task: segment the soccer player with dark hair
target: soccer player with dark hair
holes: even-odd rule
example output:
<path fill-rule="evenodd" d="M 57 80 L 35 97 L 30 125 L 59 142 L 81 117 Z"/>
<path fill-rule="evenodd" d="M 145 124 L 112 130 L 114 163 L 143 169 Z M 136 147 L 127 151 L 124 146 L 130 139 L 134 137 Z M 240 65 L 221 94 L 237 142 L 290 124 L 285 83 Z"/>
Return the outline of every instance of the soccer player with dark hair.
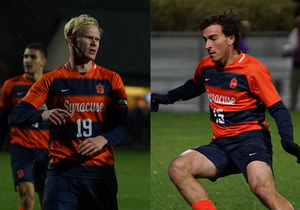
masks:
<path fill-rule="evenodd" d="M 45 122 L 37 122 L 23 126 L 13 126 L 10 131 L 10 148 L 12 172 L 15 188 L 18 194 L 19 206 L 19 210 L 32 210 L 34 206 L 34 195 L 35 191 L 39 194 L 40 208 L 41 208 L 48 161 L 49 123 Z M 0 106 L 0 117 L 1 121 L 0 132 L 0 149 L 8 133 L 9 128 L 8 123 L 8 116 L 11 111 L 26 94 L 30 88 L 43 74 L 43 70 L 47 60 L 47 50 L 41 43 L 32 43 L 26 46 L 23 57 L 24 74 L 17 76 L 6 81 L 2 88 Z"/>
<path fill-rule="evenodd" d="M 9 117 L 9 122 L 13 125 L 21 125 L 36 122 L 51 122 L 50 139 L 50 161 L 48 169 L 43 205 L 43 210 L 75 210 L 79 209 L 100 210 L 118 210 L 116 194 L 118 189 L 114 166 L 113 146 L 125 140 L 128 135 L 128 116 L 127 97 L 123 83 L 118 74 L 95 64 L 94 60 L 98 51 L 102 31 L 96 19 L 87 15 L 81 15 L 72 19 L 65 24 L 64 33 L 69 49 L 70 57 L 68 62 L 55 70 L 44 75 L 29 91 L 26 97 L 18 104 Z M 47 104 L 48 110 L 38 110 L 43 103 Z"/>
<path fill-rule="evenodd" d="M 194 210 L 205 209 L 216 209 L 203 186 L 198 182 L 196 178 L 206 178 L 214 181 L 219 178 L 232 174 L 242 173 L 249 185 L 251 190 L 265 206 L 271 209 L 293 209 L 292 205 L 276 191 L 272 168 L 272 143 L 265 116 L 266 108 L 275 120 L 281 137 L 281 143 L 285 151 L 297 157 L 298 164 L 300 161 L 300 150 L 298 145 L 293 142 L 293 128 L 290 115 L 274 86 L 268 69 L 259 61 L 237 49 L 239 40 L 239 22 L 234 12 L 230 11 L 223 14 L 214 15 L 204 20 L 199 27 L 205 42 L 205 47 L 209 55 L 201 60 L 195 72 L 194 77 L 181 86 L 169 91 L 165 94 L 152 93 L 152 110 L 157 112 L 159 104 L 172 104 L 177 101 L 191 99 L 206 92 L 208 97 L 210 116 L 213 132 L 213 137 L 211 143 L 188 150 L 173 160 L 169 168 L 169 176 L 181 194 Z"/>

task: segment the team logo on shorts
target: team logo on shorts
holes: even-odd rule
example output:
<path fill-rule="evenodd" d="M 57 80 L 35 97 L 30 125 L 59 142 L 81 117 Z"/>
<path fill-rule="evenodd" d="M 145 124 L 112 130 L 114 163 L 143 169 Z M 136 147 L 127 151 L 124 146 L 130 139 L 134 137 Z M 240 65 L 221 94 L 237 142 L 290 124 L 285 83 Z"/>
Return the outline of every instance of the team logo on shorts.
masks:
<path fill-rule="evenodd" d="M 104 92 L 104 86 L 99 83 L 96 87 L 97 93 L 99 94 L 103 94 Z"/>
<path fill-rule="evenodd" d="M 21 169 L 17 171 L 18 178 L 23 178 L 24 176 L 24 171 Z"/>
<path fill-rule="evenodd" d="M 238 79 L 234 78 L 231 80 L 230 87 L 230 88 L 235 89 L 237 86 L 238 81 L 236 80 Z"/>

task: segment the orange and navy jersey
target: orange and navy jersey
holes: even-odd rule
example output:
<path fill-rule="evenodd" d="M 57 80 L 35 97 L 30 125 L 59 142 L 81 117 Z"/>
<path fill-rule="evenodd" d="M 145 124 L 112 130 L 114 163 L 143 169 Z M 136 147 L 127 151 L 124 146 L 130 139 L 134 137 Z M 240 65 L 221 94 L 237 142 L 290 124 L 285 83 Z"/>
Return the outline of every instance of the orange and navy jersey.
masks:
<path fill-rule="evenodd" d="M 49 135 L 49 127 L 48 123 L 36 123 L 29 126 L 13 127 L 11 129 L 11 144 L 18 144 L 25 147 L 30 148 L 48 149 Z M 18 103 L 26 94 L 33 84 L 33 82 L 26 78 L 26 74 L 23 74 L 10 79 L 5 82 L 2 88 L 1 94 L 0 109 L 5 112 L 9 113 Z M 1 126 L 6 126 L 3 124 L 7 123 L 7 119 L 5 120 L 2 119 Z"/>
<path fill-rule="evenodd" d="M 213 131 L 214 139 L 221 137 L 228 137 L 238 135 L 247 131 L 258 130 L 268 130 L 268 125 L 265 118 L 266 107 L 269 107 L 280 101 L 281 99 L 273 84 L 270 74 L 267 68 L 256 59 L 239 51 L 240 54 L 234 62 L 222 68 L 218 67 L 208 56 L 201 60 L 194 75 L 193 81 L 198 84 L 204 84 L 207 94 L 209 102 L 210 116 Z"/>
<path fill-rule="evenodd" d="M 78 144 L 87 138 L 101 135 L 112 130 L 113 122 L 112 116 L 113 104 L 117 106 L 125 106 L 127 109 L 127 97 L 123 83 L 120 76 L 115 72 L 106 69 L 93 63 L 92 67 L 87 73 L 82 74 L 73 69 L 68 62 L 64 65 L 46 74 L 32 86 L 27 95 L 23 100 L 31 104 L 37 109 L 45 102 L 49 110 L 59 108 L 67 110 L 72 115 L 66 119 L 66 123 L 62 126 L 53 126 L 50 133 L 50 146 L 49 150 L 51 163 L 66 163 L 78 165 L 82 165 L 86 169 L 90 166 L 99 166 L 108 165 L 112 166 L 114 163 L 113 146 L 107 146 L 97 155 L 93 157 L 86 157 L 78 154 L 76 148 Z"/>

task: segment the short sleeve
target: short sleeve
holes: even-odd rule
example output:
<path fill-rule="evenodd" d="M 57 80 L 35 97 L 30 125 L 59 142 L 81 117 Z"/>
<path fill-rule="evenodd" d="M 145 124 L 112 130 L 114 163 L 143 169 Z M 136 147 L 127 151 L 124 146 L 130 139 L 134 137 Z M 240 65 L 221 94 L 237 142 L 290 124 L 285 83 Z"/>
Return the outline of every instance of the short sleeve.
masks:
<path fill-rule="evenodd" d="M 25 101 L 31 104 L 37 109 L 39 109 L 45 102 L 48 96 L 49 89 L 51 82 L 51 78 L 49 73 L 44 75 L 29 89 L 29 90 L 27 94 L 22 100 L 23 101 Z"/>
<path fill-rule="evenodd" d="M 262 67 L 253 71 L 251 77 L 250 75 L 249 81 L 250 87 L 252 92 L 260 98 L 267 107 L 269 107 L 276 103 L 280 101 L 281 99 L 274 85 L 270 75 L 269 71 L 266 67 Z"/>

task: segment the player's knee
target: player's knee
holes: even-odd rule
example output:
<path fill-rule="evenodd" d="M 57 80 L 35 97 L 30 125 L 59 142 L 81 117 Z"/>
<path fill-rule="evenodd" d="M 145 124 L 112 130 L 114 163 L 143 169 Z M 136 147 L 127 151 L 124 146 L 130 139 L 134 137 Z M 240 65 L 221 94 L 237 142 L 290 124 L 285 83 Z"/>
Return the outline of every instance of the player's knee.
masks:
<path fill-rule="evenodd" d="M 181 161 L 177 159 L 175 159 L 171 164 L 169 167 L 168 172 L 169 176 L 171 179 L 171 180 L 175 181 L 179 179 L 184 176 L 185 170 L 186 172 L 185 165 L 182 161 Z"/>
<path fill-rule="evenodd" d="M 20 185 L 16 187 L 18 188 L 17 189 L 20 205 L 23 209 L 33 209 L 34 201 L 34 191 L 28 190 L 28 188 L 23 186 L 24 185 Z"/>
<path fill-rule="evenodd" d="M 250 188 L 253 194 L 257 196 L 258 197 L 262 197 L 263 194 L 264 196 L 264 187 L 260 185 L 253 185 L 255 186 L 251 186 Z"/>
<path fill-rule="evenodd" d="M 251 190 L 255 196 L 256 195 L 259 198 L 263 200 L 267 199 L 270 195 L 275 192 L 276 194 L 276 190 L 272 187 L 265 184 L 260 183 L 256 183 L 251 185 L 250 186 Z"/>

